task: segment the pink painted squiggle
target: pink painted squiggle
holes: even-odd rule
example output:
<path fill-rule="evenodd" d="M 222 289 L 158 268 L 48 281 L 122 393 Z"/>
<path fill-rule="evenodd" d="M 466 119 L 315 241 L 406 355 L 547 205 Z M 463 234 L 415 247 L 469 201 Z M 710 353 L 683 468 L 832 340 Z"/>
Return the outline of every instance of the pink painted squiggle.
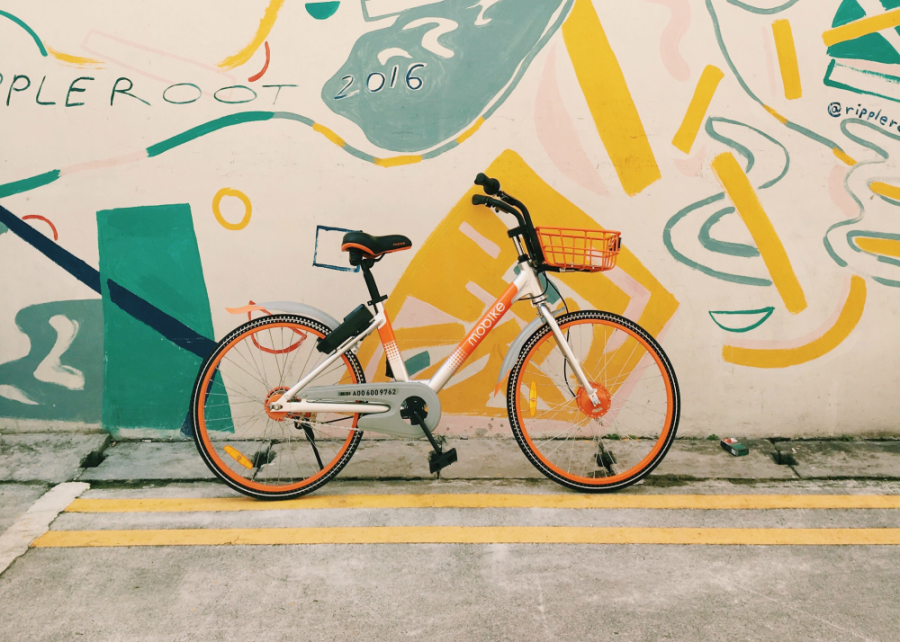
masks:
<path fill-rule="evenodd" d="M 553 163 L 560 171 L 582 187 L 602 196 L 609 196 L 608 191 L 598 173 L 591 163 L 563 101 L 558 84 L 556 68 L 556 48 L 550 51 L 541 81 L 535 107 L 535 124 L 538 138 Z"/>
<path fill-rule="evenodd" d="M 662 34 L 660 42 L 660 52 L 664 65 L 672 77 L 683 82 L 689 80 L 691 74 L 689 65 L 683 57 L 678 48 L 681 40 L 689 28 L 691 20 L 691 9 L 689 0 L 645 0 L 652 3 L 664 5 L 670 9 L 672 15 L 669 23 Z"/>

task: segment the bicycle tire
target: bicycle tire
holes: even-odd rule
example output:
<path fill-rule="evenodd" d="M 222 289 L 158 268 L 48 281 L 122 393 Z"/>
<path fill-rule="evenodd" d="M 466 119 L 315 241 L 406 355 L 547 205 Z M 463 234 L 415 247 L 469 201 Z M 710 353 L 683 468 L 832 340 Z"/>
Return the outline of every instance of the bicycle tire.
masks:
<path fill-rule="evenodd" d="M 199 369 L 191 397 L 191 416 L 194 440 L 202 459 L 218 479 L 239 492 L 258 499 L 287 499 L 313 492 L 335 477 L 347 464 L 359 445 L 363 432 L 356 429 L 359 415 L 344 416 L 347 420 L 318 422 L 319 416 L 293 417 L 284 413 L 270 413 L 265 405 L 279 389 L 285 391 L 316 365 L 308 366 L 314 355 L 320 361 L 327 357 L 316 350 L 316 345 L 332 331 L 314 319 L 295 315 L 279 314 L 252 320 L 238 327 L 221 340 Z M 349 352 L 340 357 L 346 370 L 338 378 L 341 383 L 365 383 L 365 375 L 356 357 Z M 238 426 L 235 418 L 240 404 L 248 405 L 251 419 Z M 297 456 L 304 440 L 314 455 L 315 464 L 306 465 L 307 456 L 303 450 L 303 464 Z M 270 371 L 265 365 L 273 360 L 279 377 L 277 385 L 267 379 Z M 339 436 L 333 440 L 316 438 L 316 430 L 322 435 L 327 429 Z M 320 448 L 326 443 L 332 446 L 325 465 Z M 300 371 L 294 372 L 298 359 L 306 359 Z M 306 468 L 320 466 L 320 470 L 306 476 Z M 252 448 L 252 458 L 244 455 L 241 449 Z M 332 380 L 340 369 L 327 369 Z M 256 422 L 263 417 L 267 418 L 262 430 Z M 310 385 L 325 385 L 336 381 L 320 383 L 318 378 Z M 247 434 L 255 437 L 253 442 L 244 441 Z M 345 441 L 340 442 L 344 429 L 348 432 Z M 277 333 L 286 347 L 279 347 Z M 213 399 L 213 404 L 208 403 L 213 395 L 225 399 Z M 230 446 L 229 442 L 238 443 L 239 447 Z M 229 455 L 237 464 L 229 463 Z M 330 428 L 338 423 L 345 425 Z"/>
<path fill-rule="evenodd" d="M 602 388 L 606 396 L 597 390 L 606 410 L 585 400 L 585 393 L 567 365 L 548 325 L 539 327 L 525 343 L 509 376 L 507 402 L 510 424 L 518 444 L 531 463 L 544 475 L 565 487 L 584 492 L 610 492 L 624 488 L 645 478 L 665 457 L 676 435 L 680 414 L 680 395 L 674 369 L 666 354 L 652 336 L 632 321 L 615 314 L 593 310 L 571 312 L 556 319 L 580 361 L 592 386 Z M 613 432 L 620 417 L 627 410 L 646 421 L 643 435 Z M 659 373 L 665 398 L 652 388 L 655 371 Z M 587 346 L 581 345 L 582 326 L 591 326 Z M 610 379 L 606 369 L 620 362 L 622 368 Z M 604 328 L 602 341 L 593 333 L 600 327 Z M 650 407 L 665 403 L 664 413 Z M 565 466 L 560 463 L 565 452 L 570 453 Z M 548 373 L 561 369 L 562 377 Z M 644 406 L 641 402 L 645 394 L 650 401 Z M 652 414 L 663 414 L 663 420 L 657 420 Z M 649 355 L 649 365 L 639 369 Z M 629 364 L 635 364 L 633 369 L 624 373 Z M 570 429 L 568 422 L 578 417 Z M 565 432 L 554 433 L 562 425 Z M 527 402 L 527 413 L 523 413 L 523 405 Z"/>

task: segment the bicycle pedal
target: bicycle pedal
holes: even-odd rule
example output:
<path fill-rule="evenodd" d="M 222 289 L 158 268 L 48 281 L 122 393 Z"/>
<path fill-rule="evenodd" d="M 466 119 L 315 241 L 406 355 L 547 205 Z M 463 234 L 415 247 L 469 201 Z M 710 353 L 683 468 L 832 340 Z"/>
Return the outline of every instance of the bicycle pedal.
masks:
<path fill-rule="evenodd" d="M 431 474 L 438 473 L 441 469 L 445 468 L 458 460 L 456 450 L 455 448 L 444 452 L 439 452 L 433 451 L 429 459 L 429 466 Z"/>

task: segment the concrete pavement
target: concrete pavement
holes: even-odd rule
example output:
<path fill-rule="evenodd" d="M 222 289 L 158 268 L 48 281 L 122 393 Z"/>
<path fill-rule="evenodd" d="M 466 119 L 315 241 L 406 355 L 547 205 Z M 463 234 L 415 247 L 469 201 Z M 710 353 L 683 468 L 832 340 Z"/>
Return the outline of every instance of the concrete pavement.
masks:
<path fill-rule="evenodd" d="M 214 479 L 190 441 L 139 440 L 112 442 L 107 434 L 36 433 L 30 434 L 0 435 L 0 482 L 35 482 L 54 483 L 77 480 L 97 483 L 198 481 Z M 839 440 L 793 441 L 746 440 L 751 452 L 747 457 L 734 458 L 721 449 L 717 440 L 678 439 L 661 464 L 648 479 L 648 483 L 669 483 L 688 480 L 719 479 L 743 480 L 854 479 L 900 479 L 900 441 L 843 441 Z M 428 444 L 423 440 L 365 439 L 339 478 L 347 480 L 402 479 L 431 479 L 427 466 Z M 459 461 L 442 472 L 443 479 L 543 479 L 542 475 L 533 468 L 512 439 L 454 439 L 447 440 L 459 452 Z"/>
<path fill-rule="evenodd" d="M 260 637 L 270 640 L 542 640 L 757 640 L 814 641 L 840 639 L 892 641 L 900 621 L 895 546 L 833 545 L 736 546 L 631 544 L 481 544 L 327 544 L 296 546 L 233 545 L 60 547 L 32 548 L 0 576 L 0 629 L 9 640 L 241 640 Z M 673 487 L 642 485 L 614 495 L 590 496 L 568 493 L 546 480 L 428 480 L 361 482 L 335 481 L 309 499 L 289 504 L 238 500 L 228 511 L 208 502 L 236 496 L 220 484 L 205 482 L 154 484 L 140 488 L 106 487 L 87 490 L 54 520 L 48 535 L 98 531 L 116 539 L 125 533 L 239 530 L 244 533 L 298 530 L 321 532 L 374 529 L 629 529 L 634 532 L 678 530 L 820 533 L 840 530 L 896 532 L 900 529 L 900 482 L 879 480 L 701 481 Z M 479 497 L 496 504 L 506 497 L 539 507 L 453 508 L 387 508 L 378 504 L 465 504 Z M 587 497 L 636 505 L 650 501 L 661 508 L 560 508 Z M 752 508 L 797 502 L 833 508 Z M 882 501 L 895 508 L 848 508 Z M 723 501 L 750 507 L 739 510 L 721 508 Z M 187 502 L 178 509 L 165 501 Z"/>

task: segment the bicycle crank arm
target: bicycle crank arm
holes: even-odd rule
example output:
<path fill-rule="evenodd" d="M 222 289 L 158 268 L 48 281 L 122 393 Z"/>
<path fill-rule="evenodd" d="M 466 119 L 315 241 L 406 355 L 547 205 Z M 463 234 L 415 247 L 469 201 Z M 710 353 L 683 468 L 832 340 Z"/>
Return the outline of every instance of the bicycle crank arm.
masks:
<path fill-rule="evenodd" d="M 297 414 L 318 413 L 331 413 L 352 415 L 357 414 L 370 414 L 383 413 L 390 410 L 390 406 L 363 402 L 359 403 L 340 403 L 309 401 L 283 403 L 276 401 L 270 405 L 270 411 L 281 413 Z"/>

